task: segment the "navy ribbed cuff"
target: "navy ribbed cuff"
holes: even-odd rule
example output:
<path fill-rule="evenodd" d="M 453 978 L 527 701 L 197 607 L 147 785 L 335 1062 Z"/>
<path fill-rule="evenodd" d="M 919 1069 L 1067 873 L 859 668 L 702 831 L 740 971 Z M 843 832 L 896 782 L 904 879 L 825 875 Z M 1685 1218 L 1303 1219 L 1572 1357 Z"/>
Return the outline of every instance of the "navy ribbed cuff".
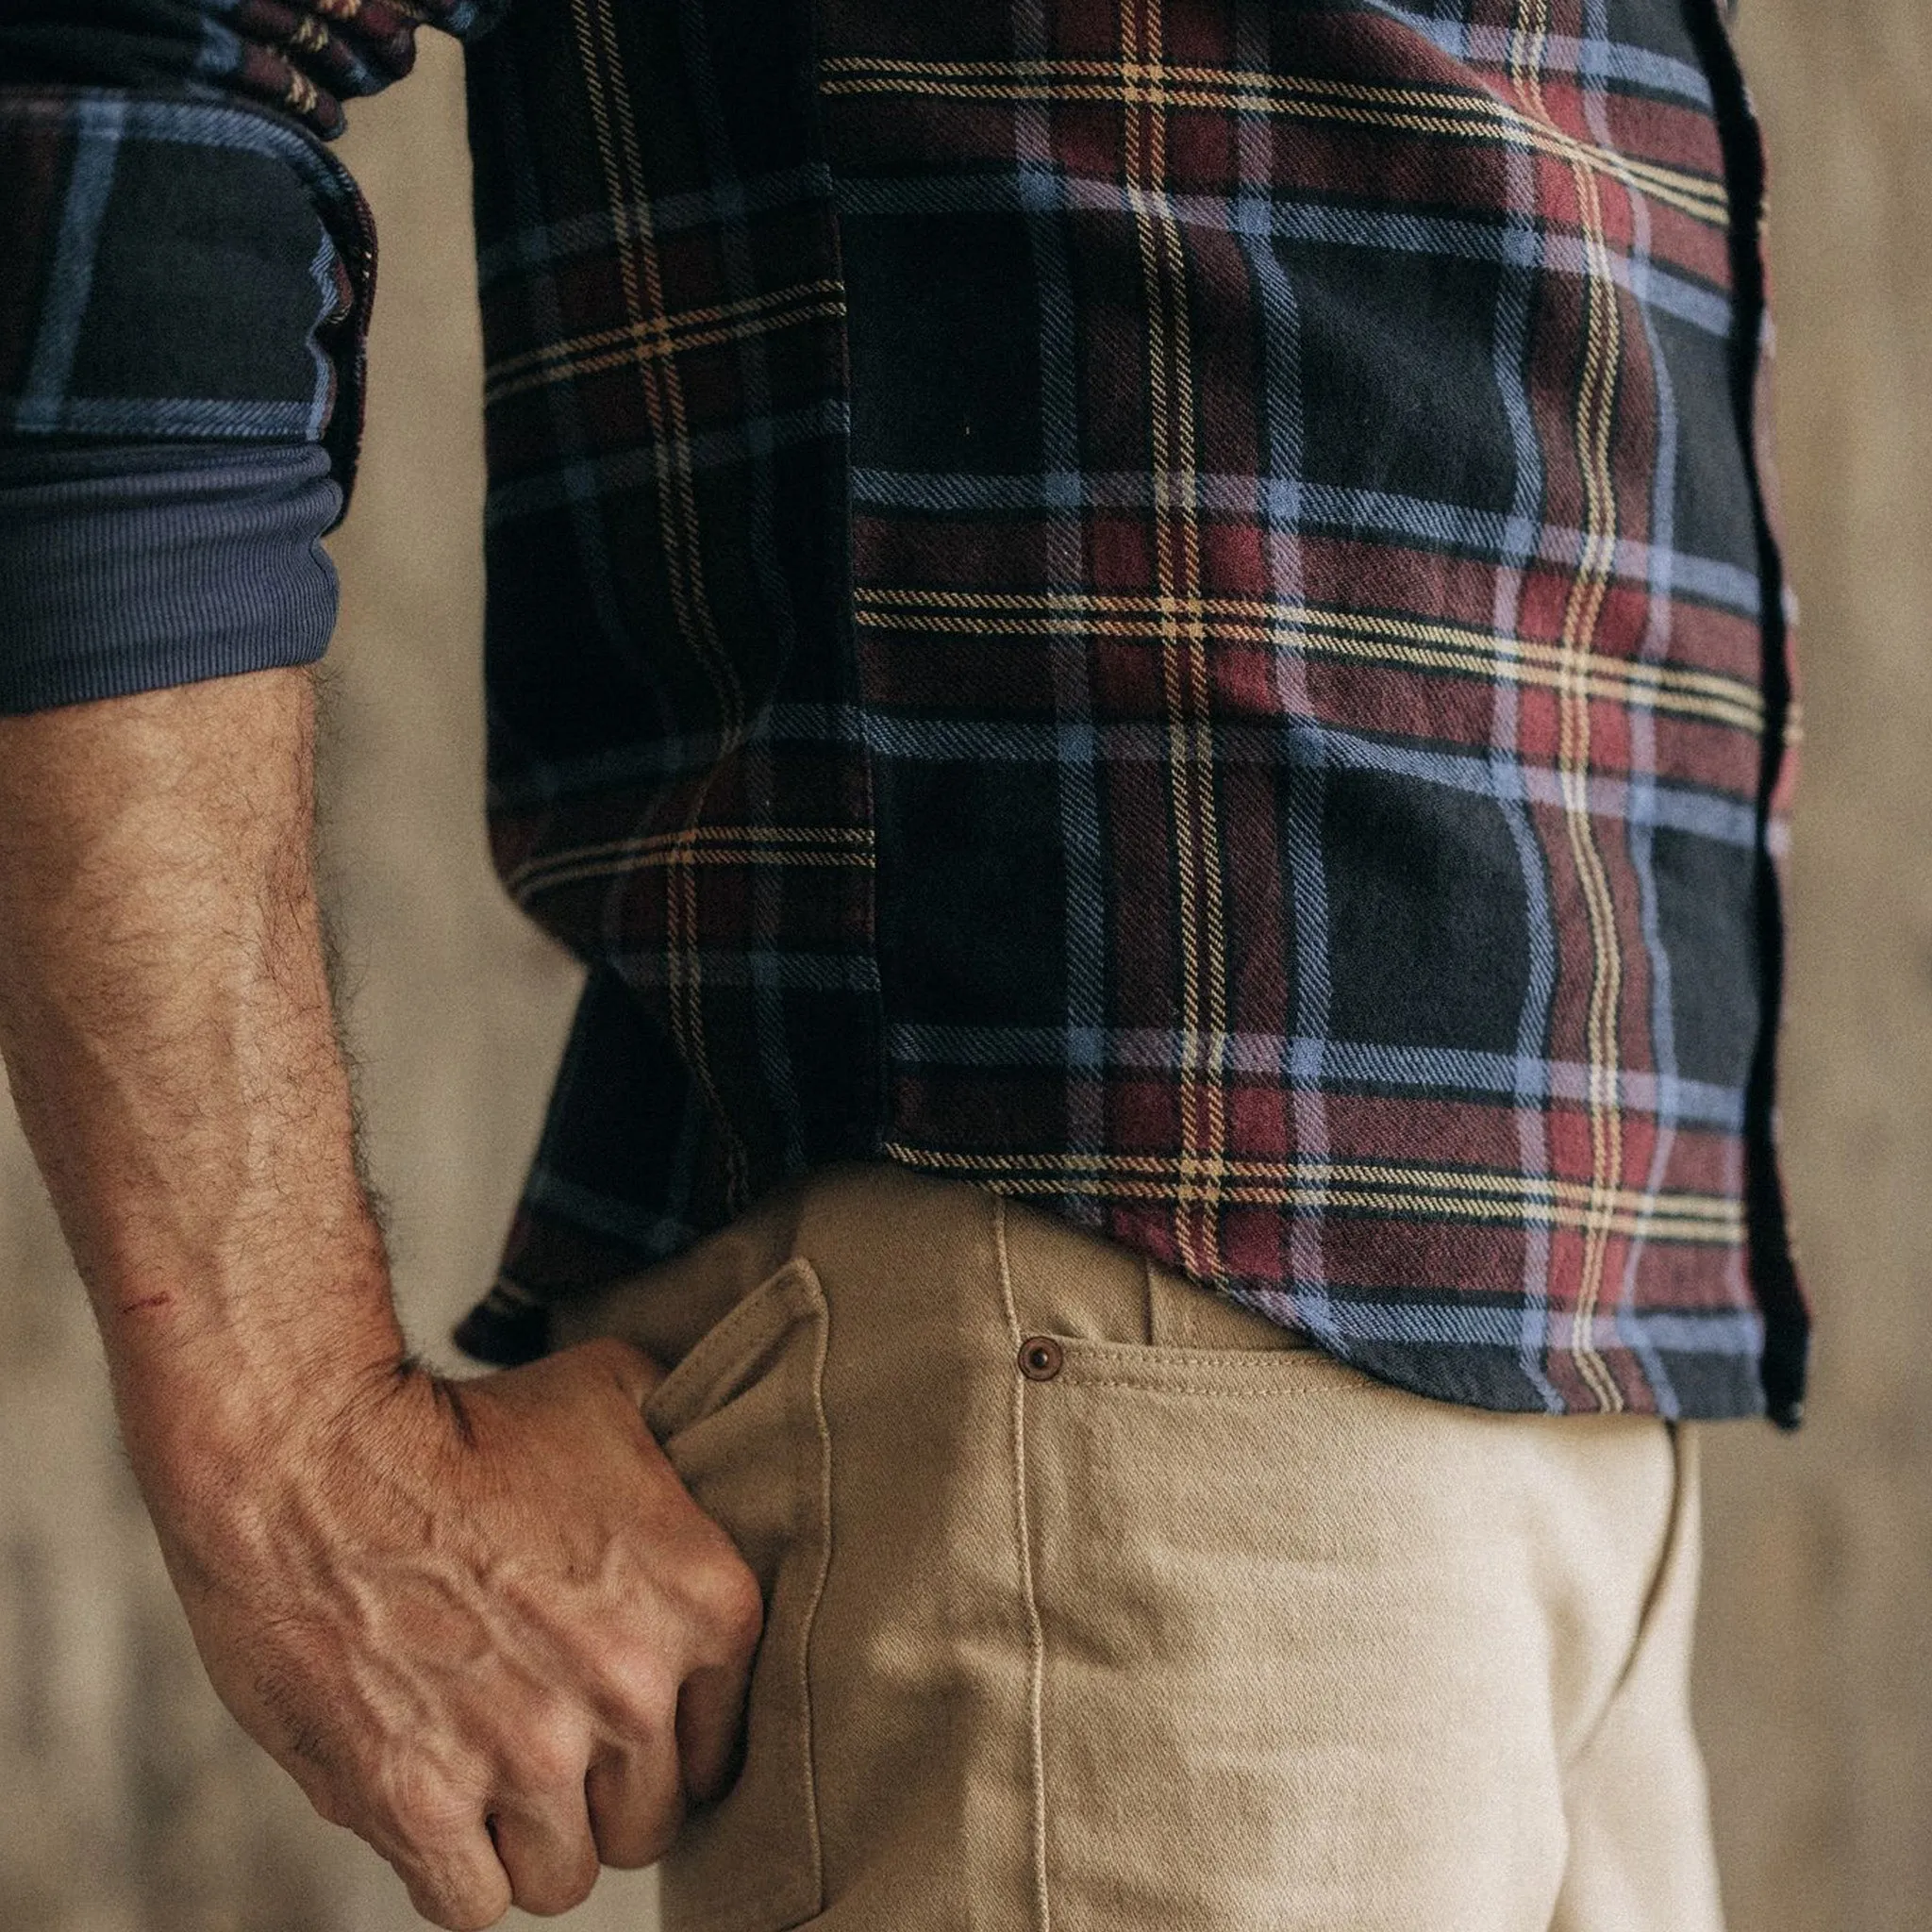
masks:
<path fill-rule="evenodd" d="M 337 613 L 338 579 L 319 539 L 340 511 L 341 496 L 325 452 L 311 443 L 247 450 L 200 445 L 0 449 L 0 713 L 21 713 L 320 658 L 326 647 Z"/>

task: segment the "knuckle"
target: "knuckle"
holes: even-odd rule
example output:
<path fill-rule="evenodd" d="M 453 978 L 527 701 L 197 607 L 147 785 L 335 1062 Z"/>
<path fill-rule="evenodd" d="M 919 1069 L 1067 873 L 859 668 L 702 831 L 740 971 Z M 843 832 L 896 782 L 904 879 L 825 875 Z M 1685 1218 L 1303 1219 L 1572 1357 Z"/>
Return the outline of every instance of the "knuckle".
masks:
<path fill-rule="evenodd" d="M 737 1552 L 727 1546 L 696 1566 L 690 1581 L 696 1620 L 708 1644 L 734 1661 L 748 1657 L 757 1646 L 763 1628 L 764 1604 L 758 1579 Z"/>
<path fill-rule="evenodd" d="M 652 1743 L 669 1739 L 674 1731 L 680 1682 L 655 1651 L 639 1648 L 626 1657 L 610 1658 L 606 1688 L 609 1714 L 621 1737 L 633 1742 Z"/>
<path fill-rule="evenodd" d="M 529 1721 L 516 1742 L 517 1782 L 537 1790 L 551 1792 L 579 1785 L 584 1778 L 590 1753 L 581 1728 L 559 1711 L 544 1713 Z"/>
<path fill-rule="evenodd" d="M 613 1870 L 624 1871 L 644 1870 L 659 1861 L 669 1850 L 676 1835 L 668 1831 L 636 1835 L 614 1842 L 603 1853 L 603 1863 Z"/>
<path fill-rule="evenodd" d="M 370 1780 L 370 1794 L 375 1811 L 387 1821 L 392 1834 L 419 1856 L 436 1848 L 458 1833 L 469 1821 L 473 1808 L 443 1782 L 417 1762 L 398 1759 L 376 1769 Z"/>

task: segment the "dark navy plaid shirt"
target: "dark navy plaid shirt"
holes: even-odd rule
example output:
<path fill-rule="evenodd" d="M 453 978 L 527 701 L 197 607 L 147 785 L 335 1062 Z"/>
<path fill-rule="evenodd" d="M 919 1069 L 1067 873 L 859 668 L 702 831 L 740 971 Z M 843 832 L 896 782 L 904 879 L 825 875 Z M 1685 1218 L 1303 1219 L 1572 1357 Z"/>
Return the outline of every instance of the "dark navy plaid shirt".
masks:
<path fill-rule="evenodd" d="M 373 239 L 356 191 L 324 148 L 341 101 L 407 69 L 414 21 L 467 33 L 488 375 L 491 794 L 497 863 L 517 900 L 590 963 L 589 987 L 498 1288 L 465 1325 L 466 1345 L 502 1361 L 543 1346 L 545 1305 L 680 1249 L 786 1177 L 833 1158 L 885 1158 L 1019 1196 L 1139 1249 L 1411 1390 L 1491 1408 L 1795 1416 L 1806 1344 L 1773 1147 L 1780 834 L 1793 719 L 1781 583 L 1759 464 L 1762 158 L 1716 0 L 519 0 L 495 23 L 451 0 L 18 0 L 0 28 L 0 388 L 10 443 L 323 444 L 346 488 L 357 434 Z"/>

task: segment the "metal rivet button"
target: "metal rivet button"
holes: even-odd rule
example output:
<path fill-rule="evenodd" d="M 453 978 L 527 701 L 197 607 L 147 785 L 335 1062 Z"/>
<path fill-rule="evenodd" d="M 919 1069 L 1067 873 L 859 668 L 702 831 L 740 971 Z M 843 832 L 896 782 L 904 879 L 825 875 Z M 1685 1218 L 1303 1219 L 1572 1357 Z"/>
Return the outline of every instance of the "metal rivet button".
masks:
<path fill-rule="evenodd" d="M 1024 1341 L 1019 1354 L 1019 1367 L 1024 1376 L 1035 1381 L 1048 1381 L 1058 1376 L 1063 1367 L 1064 1356 L 1061 1344 L 1051 1337 L 1036 1336 Z"/>

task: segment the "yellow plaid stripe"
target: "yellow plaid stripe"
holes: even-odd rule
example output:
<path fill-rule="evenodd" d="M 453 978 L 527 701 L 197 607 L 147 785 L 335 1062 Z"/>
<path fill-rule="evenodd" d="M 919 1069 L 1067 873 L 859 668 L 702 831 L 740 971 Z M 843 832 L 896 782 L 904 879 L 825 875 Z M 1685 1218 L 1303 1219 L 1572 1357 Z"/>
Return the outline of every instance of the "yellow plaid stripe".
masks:
<path fill-rule="evenodd" d="M 1137 227 L 1147 325 L 1144 372 L 1152 443 L 1153 523 L 1163 703 L 1166 713 L 1181 1029 L 1190 1042 L 1224 1039 L 1228 1023 L 1227 949 L 1218 813 L 1212 775 L 1211 691 L 1205 639 L 1178 614 L 1198 594 L 1203 574 L 1191 300 L 1185 247 L 1168 191 L 1169 103 L 1156 92 L 1115 82 L 1159 62 L 1164 25 L 1160 0 L 1128 0 L 1122 26 L 1127 58 L 1105 72 L 1123 115 L 1127 193 Z M 1220 1274 L 1219 1208 L 1211 1184 L 1228 1140 L 1227 1095 L 1213 1065 L 1190 1053 L 1178 1068 L 1182 1168 L 1207 1182 L 1195 1202 L 1175 1202 L 1174 1236 L 1185 1264 L 1209 1279 Z"/>
<path fill-rule="evenodd" d="M 1593 1316 L 1604 1291 L 1623 1161 L 1623 1120 L 1618 1099 L 1623 957 L 1616 905 L 1590 806 L 1591 721 L 1588 684 L 1593 642 L 1614 570 L 1619 514 L 1613 450 L 1618 377 L 1622 355 L 1622 317 L 1605 222 L 1603 175 L 1581 152 L 1569 155 L 1585 247 L 1585 350 L 1573 421 L 1575 453 L 1584 491 L 1583 551 L 1567 600 L 1563 628 L 1557 757 L 1567 837 L 1591 935 L 1591 968 L 1586 1024 L 1592 1180 L 1583 1225 L 1584 1246 L 1575 1313 L 1574 1364 L 1607 1411 L 1624 1407 L 1622 1391 L 1592 1343 Z M 1542 112 L 1541 69 L 1549 30 L 1548 0 L 1520 0 L 1514 39 L 1516 81 L 1535 112 Z M 1634 199 L 1642 190 L 1624 176 L 1614 176 Z"/>
<path fill-rule="evenodd" d="M 1724 226 L 1730 215 L 1724 182 L 1636 158 L 1568 132 L 1543 112 L 1528 113 L 1482 91 L 1388 87 L 1324 78 L 1131 60 L 926 61 L 853 57 L 824 61 L 822 86 L 828 94 L 910 93 L 966 101 L 1076 103 L 1256 113 L 1351 124 L 1378 130 L 1507 142 L 1563 162 L 1585 167 L 1712 225 Z"/>
<path fill-rule="evenodd" d="M 1528 1174 L 1398 1163 L 1341 1162 L 1314 1158 L 1275 1161 L 1221 1158 L 1190 1174 L 1166 1158 L 1100 1153 L 976 1155 L 890 1141 L 881 1152 L 908 1166 L 966 1176 L 996 1192 L 1041 1196 L 1074 1191 L 1113 1199 L 1184 1204 L 1207 1202 L 1311 1212 L 1326 1209 L 1531 1225 L 1555 1230 L 1733 1246 L 1745 1240 L 1741 1208 L 1724 1196 L 1617 1188 Z"/>
<path fill-rule="evenodd" d="M 842 286 L 836 280 L 820 280 L 762 293 L 738 302 L 634 320 L 623 327 L 601 330 L 492 361 L 486 370 L 486 403 L 495 403 L 547 384 L 574 379 L 652 358 L 661 358 L 705 347 L 772 334 L 813 321 L 841 318 L 845 312 Z"/>
<path fill-rule="evenodd" d="M 858 620 L 862 626 L 958 635 L 1088 636 L 1158 642 L 1176 619 L 1201 640 L 1295 647 L 1311 655 L 1386 665 L 1393 669 L 1434 671 L 1556 691 L 1581 691 L 1584 695 L 1688 716 L 1756 734 L 1764 726 L 1761 692 L 1748 681 L 1716 673 L 1615 658 L 1465 626 L 1344 609 L 1248 599 L 1200 596 L 1181 600 L 1081 591 L 1022 593 L 942 590 L 862 588 L 858 594 Z"/>
<path fill-rule="evenodd" d="M 746 824 L 693 827 L 544 852 L 543 857 L 507 872 L 504 884 L 520 900 L 589 879 L 658 868 L 706 865 L 871 868 L 874 862 L 874 838 L 870 827 Z"/>

